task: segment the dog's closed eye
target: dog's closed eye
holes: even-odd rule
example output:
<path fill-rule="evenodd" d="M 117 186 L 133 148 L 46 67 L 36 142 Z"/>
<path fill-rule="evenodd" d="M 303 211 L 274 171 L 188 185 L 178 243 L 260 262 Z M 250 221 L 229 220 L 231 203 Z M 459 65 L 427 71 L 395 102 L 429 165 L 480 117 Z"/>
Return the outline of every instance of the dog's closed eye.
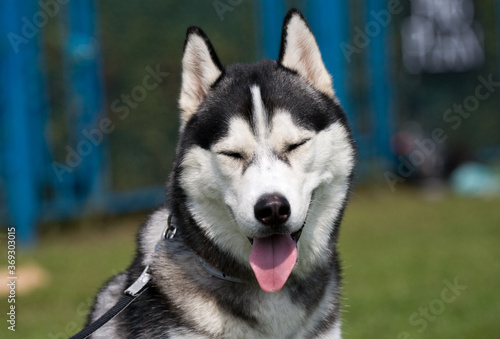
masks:
<path fill-rule="evenodd" d="M 295 150 L 309 141 L 311 139 L 305 139 L 299 142 L 295 143 L 294 143 L 287 145 L 285 149 L 285 153 L 289 153 Z"/>
<path fill-rule="evenodd" d="M 240 160 L 244 160 L 244 158 L 242 154 L 237 152 L 227 151 L 222 151 L 217 153 L 231 158 L 232 158 Z"/>

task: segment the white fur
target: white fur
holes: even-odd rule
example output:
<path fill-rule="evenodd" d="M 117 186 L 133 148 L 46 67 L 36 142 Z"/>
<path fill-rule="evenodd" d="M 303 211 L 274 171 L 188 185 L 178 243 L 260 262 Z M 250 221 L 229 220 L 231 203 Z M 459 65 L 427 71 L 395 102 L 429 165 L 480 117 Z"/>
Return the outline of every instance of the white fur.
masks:
<path fill-rule="evenodd" d="M 216 244 L 225 250 L 233 254 L 241 263 L 247 263 L 251 247 L 246 235 L 241 232 L 236 225 L 235 219 L 229 207 L 224 201 L 223 193 L 226 187 L 225 183 L 220 181 L 221 171 L 231 171 L 231 165 L 223 162 L 235 161 L 231 159 L 219 159 L 225 156 L 200 148 L 202 147 L 195 147 L 186 153 L 186 155 L 182 164 L 183 168 L 183 173 L 181 179 L 181 184 L 189 196 L 188 207 L 198 225 L 204 230 L 206 235 L 214 240 Z"/>
<path fill-rule="evenodd" d="M 214 62 L 211 57 L 209 49 L 203 38 L 196 34 L 191 34 L 188 36 L 182 63 L 183 70 L 182 75 L 181 95 L 180 93 L 179 106 L 181 110 L 181 131 L 187 122 L 196 111 L 202 101 L 206 96 L 211 86 L 218 78 L 221 74 L 221 71 Z"/>
<path fill-rule="evenodd" d="M 253 120 L 256 131 L 256 137 L 258 141 L 259 141 L 262 145 L 268 133 L 268 131 L 266 122 L 267 118 L 267 113 L 263 103 L 259 87 L 255 85 L 250 87 L 251 97 L 252 95 L 253 111 Z"/>
<path fill-rule="evenodd" d="M 301 255 L 295 269 L 298 274 L 308 272 L 315 267 L 315 263 L 320 263 L 326 256 L 329 243 L 329 235 L 332 230 L 333 222 L 337 217 L 347 194 L 348 182 L 348 177 L 354 165 L 354 150 L 347 138 L 347 130 L 339 123 L 335 123 L 325 130 L 321 131 L 313 141 L 313 148 L 316 154 L 303 161 L 311 161 L 311 166 L 317 174 L 318 184 L 314 189 L 314 197 L 309 210 L 306 223 L 299 242 L 299 253 L 307 253 L 306 257 Z"/>
<path fill-rule="evenodd" d="M 337 321 L 334 325 L 332 329 L 326 333 L 319 336 L 317 339 L 341 339 L 341 330 L 340 325 L 341 325 L 340 321 Z"/>
<path fill-rule="evenodd" d="M 213 147 L 213 151 L 217 153 L 232 152 L 236 152 L 242 155 L 247 161 L 251 160 L 257 146 L 257 141 L 248 124 L 243 118 L 236 117 L 231 120 L 227 137 L 222 139 Z M 221 155 L 220 159 L 227 162 L 228 167 L 235 161 Z"/>
<path fill-rule="evenodd" d="M 150 265 L 152 261 L 152 256 L 154 252 L 156 245 L 161 239 L 162 234 L 164 229 L 167 227 L 169 212 L 166 208 L 161 208 L 153 213 L 148 220 L 148 224 L 141 236 L 139 245 L 141 248 L 142 253 L 144 253 L 143 264 L 145 266 Z"/>
<path fill-rule="evenodd" d="M 334 99 L 334 91 L 331 77 L 323 63 L 320 51 L 313 35 L 307 25 L 298 14 L 294 14 L 290 19 L 286 31 L 286 41 L 284 54 L 282 60 L 282 65 L 296 71 L 319 90 Z"/>

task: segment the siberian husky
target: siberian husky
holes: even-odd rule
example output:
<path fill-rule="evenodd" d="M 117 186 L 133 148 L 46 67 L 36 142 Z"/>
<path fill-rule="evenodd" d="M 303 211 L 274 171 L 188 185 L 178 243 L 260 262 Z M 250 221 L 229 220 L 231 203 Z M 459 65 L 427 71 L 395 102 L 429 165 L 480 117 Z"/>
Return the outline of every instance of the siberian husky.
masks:
<path fill-rule="evenodd" d="M 109 281 L 97 295 L 89 321 L 94 321 L 117 302 L 124 290 L 138 278 L 146 266 L 152 276 L 148 288 L 126 309 L 94 334 L 91 338 L 171 338 L 175 339 L 220 338 L 232 339 L 243 338 L 340 338 L 340 268 L 336 244 L 341 220 L 348 196 L 355 159 L 355 149 L 345 115 L 333 90 L 331 77 L 324 65 L 315 38 L 300 11 L 291 9 L 284 20 L 278 61 L 263 60 L 254 64 L 239 64 L 223 67 L 205 33 L 197 27 L 189 27 L 184 45 L 182 83 L 179 102 L 181 123 L 175 163 L 167 185 L 167 203 L 149 218 L 139 231 L 137 256 L 129 268 Z"/>

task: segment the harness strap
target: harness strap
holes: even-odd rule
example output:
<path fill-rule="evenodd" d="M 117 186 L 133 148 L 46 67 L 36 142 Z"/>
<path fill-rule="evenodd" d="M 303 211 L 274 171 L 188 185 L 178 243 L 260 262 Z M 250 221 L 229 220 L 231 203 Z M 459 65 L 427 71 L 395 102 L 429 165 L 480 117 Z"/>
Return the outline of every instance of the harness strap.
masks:
<path fill-rule="evenodd" d="M 71 339 L 83 339 L 87 338 L 96 331 L 116 316 L 135 300 L 140 294 L 133 296 L 128 294 L 124 294 L 120 300 L 110 309 L 98 319 L 85 328 L 81 331 L 70 338 Z"/>
<path fill-rule="evenodd" d="M 150 274 L 148 273 L 149 267 L 148 265 L 143 271 L 137 280 L 128 288 L 124 291 L 123 295 L 119 301 L 110 309 L 99 318 L 81 331 L 76 334 L 68 339 L 83 339 L 87 338 L 116 316 L 121 312 L 127 307 L 148 288 L 147 284 L 151 278 Z"/>

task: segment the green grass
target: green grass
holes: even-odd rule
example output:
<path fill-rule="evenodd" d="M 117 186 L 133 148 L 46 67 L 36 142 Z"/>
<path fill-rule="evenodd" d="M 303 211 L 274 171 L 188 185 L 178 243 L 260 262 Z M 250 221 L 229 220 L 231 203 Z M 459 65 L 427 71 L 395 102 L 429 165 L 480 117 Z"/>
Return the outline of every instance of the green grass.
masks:
<path fill-rule="evenodd" d="M 342 225 L 340 241 L 340 250 L 344 269 L 343 332 L 346 339 L 367 338 L 419 339 L 424 338 L 497 338 L 500 332 L 500 294 L 497 289 L 500 285 L 500 200 L 484 200 L 447 197 L 441 200 L 429 201 L 416 192 L 401 190 L 393 194 L 382 190 L 358 190 L 353 196 Z M 50 284 L 29 293 L 17 296 L 17 323 L 15 335 L 9 331 L 4 319 L 0 331 L 0 338 L 65 338 L 82 326 L 93 296 L 104 281 L 127 266 L 135 251 L 134 232 L 144 217 L 128 217 L 82 225 L 63 231 L 43 235 L 38 247 L 30 252 L 22 251 L 18 255 L 18 265 L 35 262 L 51 274 Z M 456 295 L 447 290 L 447 284 L 455 281 L 466 288 L 458 291 Z M 421 313 L 428 309 L 427 319 Z"/>
<path fill-rule="evenodd" d="M 427 201 L 414 192 L 385 193 L 365 191 L 355 195 L 347 211 L 341 231 L 340 246 L 344 269 L 344 297 L 343 330 L 345 338 L 455 338 L 499 338 L 500 294 L 496 291 L 500 284 L 500 243 L 500 204 L 498 199 L 489 201 L 451 197 L 436 201 Z M 451 302 L 453 295 L 445 291 L 443 300 L 440 293 L 448 287 L 443 281 L 454 282 L 467 287 Z M 419 313 L 427 308 L 430 314 Z"/>

